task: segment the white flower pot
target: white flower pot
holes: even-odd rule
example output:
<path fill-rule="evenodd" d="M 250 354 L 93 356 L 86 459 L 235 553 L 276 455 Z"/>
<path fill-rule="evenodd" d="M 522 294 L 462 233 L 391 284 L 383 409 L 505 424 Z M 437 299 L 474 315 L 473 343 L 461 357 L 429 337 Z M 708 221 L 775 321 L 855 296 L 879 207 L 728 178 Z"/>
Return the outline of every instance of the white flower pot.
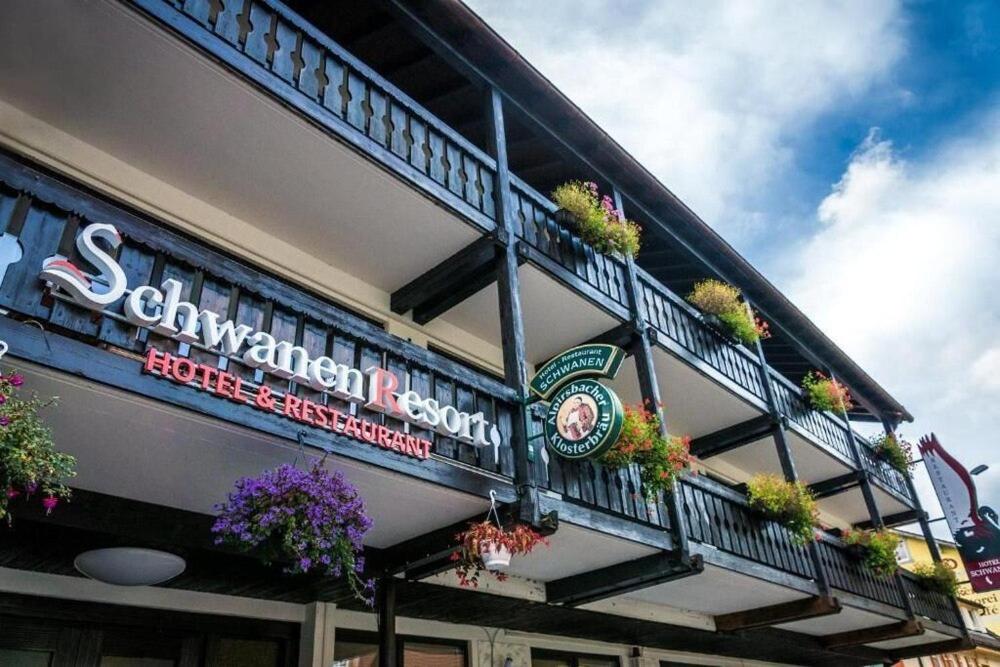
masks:
<path fill-rule="evenodd" d="M 482 542 L 480 546 L 481 557 L 486 568 L 489 569 L 501 569 L 509 566 L 511 558 L 511 552 L 504 546 L 491 542 Z"/>

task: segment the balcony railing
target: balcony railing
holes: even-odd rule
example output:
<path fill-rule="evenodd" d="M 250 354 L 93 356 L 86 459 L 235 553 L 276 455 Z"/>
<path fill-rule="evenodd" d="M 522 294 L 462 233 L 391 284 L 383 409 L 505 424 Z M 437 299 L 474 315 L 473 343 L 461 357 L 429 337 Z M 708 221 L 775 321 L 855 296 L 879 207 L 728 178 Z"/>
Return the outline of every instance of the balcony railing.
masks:
<path fill-rule="evenodd" d="M 614 257 L 597 252 L 588 244 L 584 243 L 576 233 L 557 223 L 554 216 L 557 206 L 513 174 L 511 180 L 511 203 L 516 233 L 521 242 L 531 249 L 534 261 L 551 270 L 558 277 L 565 271 L 577 278 L 573 285 L 597 295 L 597 301 L 610 300 L 615 309 L 627 313 L 628 301 L 625 281 L 626 271 L 624 264 Z"/>
<path fill-rule="evenodd" d="M 547 464 L 543 459 L 540 447 L 536 444 L 532 457 L 533 478 L 540 487 L 560 494 L 564 499 L 637 521 L 651 524 L 664 529 L 670 529 L 669 515 L 662 500 L 654 502 L 646 501 L 637 465 L 615 470 L 605 467 L 593 460 L 572 460 L 550 455 Z M 536 443 L 540 442 L 539 436 L 542 432 L 543 415 L 533 413 L 530 418 L 529 433 Z"/>
<path fill-rule="evenodd" d="M 282 3 L 273 0 L 134 0 L 131 1 L 185 36 L 200 47 L 311 118 L 431 194 L 437 196 L 486 229 L 492 229 L 495 212 L 495 161 Z"/>
<path fill-rule="evenodd" d="M 961 628 L 963 624 L 960 614 L 953 600 L 950 596 L 937 592 L 928 590 L 921 585 L 915 576 L 908 572 L 901 572 L 904 590 L 909 597 L 915 614 L 939 621 L 951 626 Z"/>
<path fill-rule="evenodd" d="M 705 325 L 699 313 L 645 271 L 637 269 L 641 293 L 641 309 L 646 321 L 650 323 L 661 337 L 664 345 L 697 367 L 741 390 L 764 405 L 766 401 L 762 372 L 757 357 L 741 346 L 733 345 L 712 329 Z"/>
<path fill-rule="evenodd" d="M 721 551 L 807 579 L 814 579 L 816 574 L 806 547 L 796 544 L 788 530 L 778 523 L 764 519 L 750 509 L 744 496 L 729 488 L 700 476 L 688 476 L 679 485 L 682 500 L 681 505 L 688 536 L 690 540 L 715 547 Z"/>
<path fill-rule="evenodd" d="M 779 524 L 762 518 L 748 507 L 745 497 L 732 489 L 703 477 L 689 476 L 680 482 L 683 518 L 689 539 L 715 548 L 730 555 L 737 556 L 805 579 L 816 580 L 815 567 L 806 547 L 796 544 L 787 530 Z M 961 620 L 952 601 L 948 596 L 925 589 L 912 574 L 902 572 L 903 592 L 894 578 L 877 576 L 865 567 L 861 558 L 851 552 L 841 540 L 823 533 L 817 543 L 820 563 L 832 588 L 899 609 L 905 609 L 903 594 L 907 596 L 914 611 L 918 615 L 956 627 L 962 627 Z"/>

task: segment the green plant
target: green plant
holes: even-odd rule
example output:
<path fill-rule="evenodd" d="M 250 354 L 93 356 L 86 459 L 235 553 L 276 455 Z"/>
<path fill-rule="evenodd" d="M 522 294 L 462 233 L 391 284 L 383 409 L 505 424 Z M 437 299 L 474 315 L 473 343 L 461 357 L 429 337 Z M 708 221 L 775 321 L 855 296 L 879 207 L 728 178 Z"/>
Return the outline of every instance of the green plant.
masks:
<path fill-rule="evenodd" d="M 871 438 L 870 442 L 874 451 L 878 457 L 903 474 L 908 474 L 913 467 L 912 446 L 893 433 L 884 433 Z"/>
<path fill-rule="evenodd" d="M 483 561 L 483 547 L 506 549 L 512 555 L 524 555 L 529 553 L 539 544 L 548 545 L 548 541 L 538 533 L 525 524 L 516 524 L 509 530 L 505 530 L 488 519 L 477 523 L 470 523 L 468 529 L 455 536 L 459 547 L 450 557 L 456 564 L 456 571 L 461 587 L 477 587 L 481 573 L 488 572 L 500 581 L 504 581 L 507 577 L 505 573 L 487 568 Z"/>
<path fill-rule="evenodd" d="M 774 474 L 759 474 L 751 478 L 747 484 L 749 506 L 769 518 L 782 523 L 789 531 L 797 544 L 804 544 L 816 538 L 814 528 L 818 518 L 818 511 L 814 497 L 805 484 L 798 482 L 788 482 Z"/>
<path fill-rule="evenodd" d="M 687 300 L 705 313 L 716 318 L 725 330 L 734 338 L 747 345 L 751 345 L 762 339 L 771 337 L 766 323 L 754 314 L 742 300 L 740 289 L 716 279 L 706 279 L 696 283 Z"/>
<path fill-rule="evenodd" d="M 957 596 L 959 584 L 954 570 L 941 561 L 932 564 L 924 563 L 915 564 L 911 570 L 923 587 L 929 590 L 953 597 Z"/>
<path fill-rule="evenodd" d="M 660 420 L 657 414 L 641 405 L 625 407 L 622 430 L 617 442 L 598 460 L 609 468 L 621 468 L 635 462 L 640 465 L 640 480 L 647 498 L 656 498 L 661 492 L 671 489 L 676 481 L 690 465 L 689 438 L 662 435 L 660 431 Z"/>
<path fill-rule="evenodd" d="M 558 186 L 552 193 L 552 198 L 560 208 L 568 212 L 575 221 L 581 238 L 601 253 L 617 252 L 634 257 L 638 254 L 641 243 L 641 229 L 638 224 L 625 218 L 609 196 L 600 196 L 597 185 L 592 182 L 571 181 Z"/>
<path fill-rule="evenodd" d="M 40 490 L 43 495 L 42 504 L 49 514 L 61 500 L 70 497 L 70 490 L 63 481 L 75 475 L 75 457 L 55 450 L 51 431 L 39 417 L 39 411 L 56 403 L 55 397 L 43 402 L 35 396 L 26 399 L 19 396 L 24 380 L 17 372 L 5 375 L 0 375 L 0 483 L 6 491 L 0 498 L 0 517 L 8 516 L 7 511 L 9 501 L 22 495 L 29 496 Z"/>
<path fill-rule="evenodd" d="M 811 371 L 803 378 L 802 387 L 811 406 L 817 410 L 841 413 L 849 411 L 853 406 L 849 390 L 842 384 L 818 371 Z"/>
<path fill-rule="evenodd" d="M 899 536 L 887 530 L 874 531 L 868 530 L 849 530 L 843 533 L 842 538 L 846 544 L 859 547 L 865 566 L 875 574 L 882 577 L 888 577 L 894 574 L 898 567 L 896 556 L 896 552 L 901 541 Z"/>

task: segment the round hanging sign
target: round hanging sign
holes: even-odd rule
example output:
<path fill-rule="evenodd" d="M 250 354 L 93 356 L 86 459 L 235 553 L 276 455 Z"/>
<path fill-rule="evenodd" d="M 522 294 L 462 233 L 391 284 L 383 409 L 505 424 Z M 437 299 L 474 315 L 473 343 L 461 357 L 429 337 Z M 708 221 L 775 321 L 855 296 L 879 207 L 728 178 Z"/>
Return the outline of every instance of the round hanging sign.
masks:
<path fill-rule="evenodd" d="M 615 393 L 595 380 L 583 379 L 569 382 L 560 388 L 552 398 L 545 420 L 545 434 L 548 445 L 563 458 L 574 459 L 599 456 L 609 449 L 618 439 L 623 425 L 623 410 L 620 400 Z"/>

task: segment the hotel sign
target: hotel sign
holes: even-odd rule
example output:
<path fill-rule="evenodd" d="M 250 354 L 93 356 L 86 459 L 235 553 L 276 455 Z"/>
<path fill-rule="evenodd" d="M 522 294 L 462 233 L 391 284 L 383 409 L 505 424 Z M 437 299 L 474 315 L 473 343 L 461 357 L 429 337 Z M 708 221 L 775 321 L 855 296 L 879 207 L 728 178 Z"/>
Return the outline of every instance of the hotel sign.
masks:
<path fill-rule="evenodd" d="M 53 256 L 44 261 L 40 277 L 75 304 L 100 313 L 124 297 L 123 316 L 129 323 L 183 343 L 198 345 L 237 360 L 251 368 L 408 423 L 475 446 L 489 446 L 498 429 L 490 427 L 483 412 L 469 413 L 404 388 L 395 374 L 376 365 L 363 370 L 339 363 L 327 355 L 313 356 L 305 348 L 222 317 L 182 299 L 183 285 L 175 279 L 164 280 L 160 286 L 140 285 L 129 290 L 125 273 L 113 256 L 96 244 L 101 239 L 113 250 L 123 241 L 114 225 L 100 223 L 87 226 L 76 237 L 78 253 L 97 270 L 90 276 L 63 256 Z M 144 371 L 311 425 L 421 458 L 429 456 L 430 442 L 288 393 L 274 392 L 264 384 L 257 386 L 229 372 L 149 348 Z"/>
<path fill-rule="evenodd" d="M 617 394 L 593 378 L 613 379 L 617 375 L 625 356 L 624 351 L 613 345 L 593 344 L 572 348 L 545 364 L 536 374 L 529 385 L 532 392 L 540 399 L 550 402 L 544 424 L 544 434 L 549 447 L 562 457 L 570 459 L 593 458 L 601 455 L 617 442 L 623 423 L 623 409 Z"/>
<path fill-rule="evenodd" d="M 962 464 L 949 454 L 933 434 L 920 439 L 919 450 L 963 562 L 973 591 L 980 593 L 1000 589 L 1000 526 L 997 521 L 997 515 L 988 507 L 980 505 L 975 485 L 971 476 Z"/>

